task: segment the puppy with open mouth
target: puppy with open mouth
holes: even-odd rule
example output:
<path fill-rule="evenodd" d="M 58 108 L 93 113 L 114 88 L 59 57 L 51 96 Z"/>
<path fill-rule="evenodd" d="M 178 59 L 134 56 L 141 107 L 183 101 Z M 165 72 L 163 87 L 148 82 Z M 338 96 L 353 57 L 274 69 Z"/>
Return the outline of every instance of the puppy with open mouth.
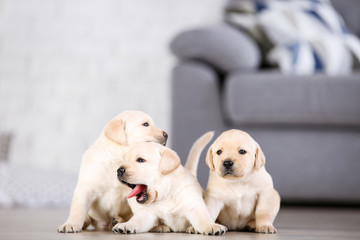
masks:
<path fill-rule="evenodd" d="M 223 235 L 227 230 L 227 228 L 213 221 L 203 200 L 202 189 L 195 176 L 192 174 L 193 170 L 183 167 L 178 156 L 173 150 L 156 143 L 138 143 L 126 155 L 125 159 L 126 163 L 120 166 L 117 172 L 119 181 L 132 189 L 131 193 L 128 195 L 129 203 L 134 215 L 128 222 L 123 223 L 119 223 L 113 227 L 113 231 L 117 233 L 138 233 L 150 231 L 153 227 L 164 224 L 172 231 L 177 232 L 187 232 L 192 233 L 196 232 L 208 235 Z M 197 147 L 202 150 L 208 142 L 206 142 Z"/>
<path fill-rule="evenodd" d="M 77 233 L 85 229 L 91 224 L 97 229 L 106 230 L 110 230 L 113 225 L 113 220 L 118 222 L 127 221 L 132 215 L 131 210 L 125 198 L 129 191 L 124 185 L 119 183 L 113 173 L 123 161 L 123 156 L 129 149 L 132 144 L 143 142 L 156 142 L 165 145 L 168 137 L 167 133 L 161 129 L 157 128 L 152 118 L 148 115 L 142 112 L 128 110 L 119 114 L 107 123 L 96 142 L 84 153 L 82 162 L 79 174 L 78 183 L 74 192 L 70 210 L 68 218 L 65 223 L 58 227 L 58 232 L 63 233 Z"/>
<path fill-rule="evenodd" d="M 258 143 L 247 133 L 239 130 L 234 129 L 225 132 L 220 135 L 210 147 L 207 154 L 206 162 L 210 169 L 210 174 L 207 188 L 205 196 L 205 201 L 209 210 L 213 220 L 225 225 L 230 230 L 241 230 L 248 229 L 256 232 L 265 233 L 277 233 L 273 222 L 279 210 L 280 204 L 280 196 L 274 188 L 271 176 L 265 169 L 265 157 Z"/>

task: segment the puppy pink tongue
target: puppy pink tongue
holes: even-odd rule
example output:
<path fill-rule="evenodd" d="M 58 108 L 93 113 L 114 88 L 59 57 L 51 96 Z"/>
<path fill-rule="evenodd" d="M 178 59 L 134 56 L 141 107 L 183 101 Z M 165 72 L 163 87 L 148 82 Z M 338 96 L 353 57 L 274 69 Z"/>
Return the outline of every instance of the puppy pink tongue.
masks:
<path fill-rule="evenodd" d="M 137 195 L 142 192 L 145 192 L 146 190 L 146 186 L 141 184 L 137 185 L 136 186 L 127 197 L 129 199 Z"/>

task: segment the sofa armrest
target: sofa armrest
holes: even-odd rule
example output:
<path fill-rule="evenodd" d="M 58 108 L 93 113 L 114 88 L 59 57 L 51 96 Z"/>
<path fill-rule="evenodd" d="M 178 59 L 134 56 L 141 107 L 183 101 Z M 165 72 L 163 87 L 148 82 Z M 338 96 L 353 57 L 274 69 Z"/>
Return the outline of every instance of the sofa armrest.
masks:
<path fill-rule="evenodd" d="M 170 48 L 174 55 L 175 55 L 181 59 L 194 59 L 201 60 L 213 66 L 218 70 L 222 72 L 228 72 L 236 69 L 239 70 L 252 70 L 258 68 L 261 62 L 260 55 L 261 57 L 260 50 L 256 43 L 245 33 L 226 24 L 221 25 L 205 27 L 186 31 L 181 33 L 174 38 L 170 44 Z"/>

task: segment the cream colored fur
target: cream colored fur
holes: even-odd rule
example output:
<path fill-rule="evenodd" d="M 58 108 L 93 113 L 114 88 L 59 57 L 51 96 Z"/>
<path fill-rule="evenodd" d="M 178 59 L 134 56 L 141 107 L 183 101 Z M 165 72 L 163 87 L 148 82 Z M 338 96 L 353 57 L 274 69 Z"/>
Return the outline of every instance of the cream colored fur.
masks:
<path fill-rule="evenodd" d="M 220 235 L 226 232 L 226 227 L 216 223 L 212 220 L 210 215 L 203 200 L 201 187 L 193 173 L 196 172 L 194 167 L 184 168 L 180 163 L 180 159 L 174 151 L 159 144 L 153 143 L 140 143 L 133 147 L 126 155 L 126 162 L 122 167 L 126 170 L 120 180 L 133 184 L 146 184 L 149 197 L 145 203 L 139 204 L 133 197 L 128 201 L 135 215 L 128 222 L 120 223 L 114 226 L 113 230 L 118 233 L 137 233 L 150 231 L 156 226 L 165 226 L 165 231 L 184 232 L 196 232 L 208 235 Z M 213 133 L 209 133 L 198 140 L 189 155 L 189 161 L 199 161 L 193 158 L 199 157 L 202 150 L 211 138 Z M 138 159 L 143 159 L 145 162 L 139 162 Z"/>
<path fill-rule="evenodd" d="M 195 141 L 189 153 L 185 166 L 192 174 L 192 175 L 196 177 L 197 175 L 197 170 L 198 164 L 200 157 L 201 154 L 206 145 L 210 142 L 214 135 L 214 133 L 213 131 L 209 131 L 201 136 L 200 138 Z"/>
<path fill-rule="evenodd" d="M 210 212 L 212 219 L 224 225 L 230 230 L 240 230 L 249 229 L 256 232 L 267 233 L 277 233 L 273 223 L 280 206 L 280 196 L 274 188 L 271 176 L 265 169 L 265 157 L 259 145 L 253 140 L 249 134 L 239 130 L 230 130 L 221 134 L 210 147 L 207 154 L 206 161 L 210 169 L 210 173 L 209 180 L 205 196 L 205 201 Z M 233 161 L 232 170 L 226 169 L 224 161 Z"/>
<path fill-rule="evenodd" d="M 118 222 L 128 221 L 132 215 L 132 212 L 127 202 L 126 197 L 129 193 L 130 189 L 122 184 L 117 179 L 116 171 L 123 162 L 123 156 L 129 150 L 129 146 L 141 142 L 158 142 L 164 144 L 166 143 L 167 135 L 163 130 L 156 128 L 151 117 L 142 112 L 136 111 L 124 111 L 111 120 L 105 127 L 96 141 L 84 154 L 79 174 L 78 182 L 74 192 L 69 215 L 67 220 L 63 225 L 59 226 L 58 231 L 66 233 L 73 232 L 79 232 L 90 224 L 92 224 L 99 229 L 111 229 L 113 218 Z"/>

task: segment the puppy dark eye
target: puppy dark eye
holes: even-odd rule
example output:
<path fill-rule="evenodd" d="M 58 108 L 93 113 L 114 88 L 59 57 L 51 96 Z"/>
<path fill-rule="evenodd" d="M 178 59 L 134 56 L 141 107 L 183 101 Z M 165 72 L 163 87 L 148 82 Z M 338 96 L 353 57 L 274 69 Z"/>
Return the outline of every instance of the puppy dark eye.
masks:
<path fill-rule="evenodd" d="M 223 152 L 220 150 L 219 149 L 216 153 L 218 154 L 216 155 L 219 155 Z"/>
<path fill-rule="evenodd" d="M 238 152 L 243 155 L 244 154 L 246 154 L 246 151 L 243 149 L 242 149 Z"/>
<path fill-rule="evenodd" d="M 140 163 L 142 163 L 146 162 L 146 160 L 142 158 L 138 158 L 136 161 Z"/>
<path fill-rule="evenodd" d="M 146 122 L 142 124 L 143 126 L 148 127 L 150 125 L 148 124 L 150 123 Z"/>

